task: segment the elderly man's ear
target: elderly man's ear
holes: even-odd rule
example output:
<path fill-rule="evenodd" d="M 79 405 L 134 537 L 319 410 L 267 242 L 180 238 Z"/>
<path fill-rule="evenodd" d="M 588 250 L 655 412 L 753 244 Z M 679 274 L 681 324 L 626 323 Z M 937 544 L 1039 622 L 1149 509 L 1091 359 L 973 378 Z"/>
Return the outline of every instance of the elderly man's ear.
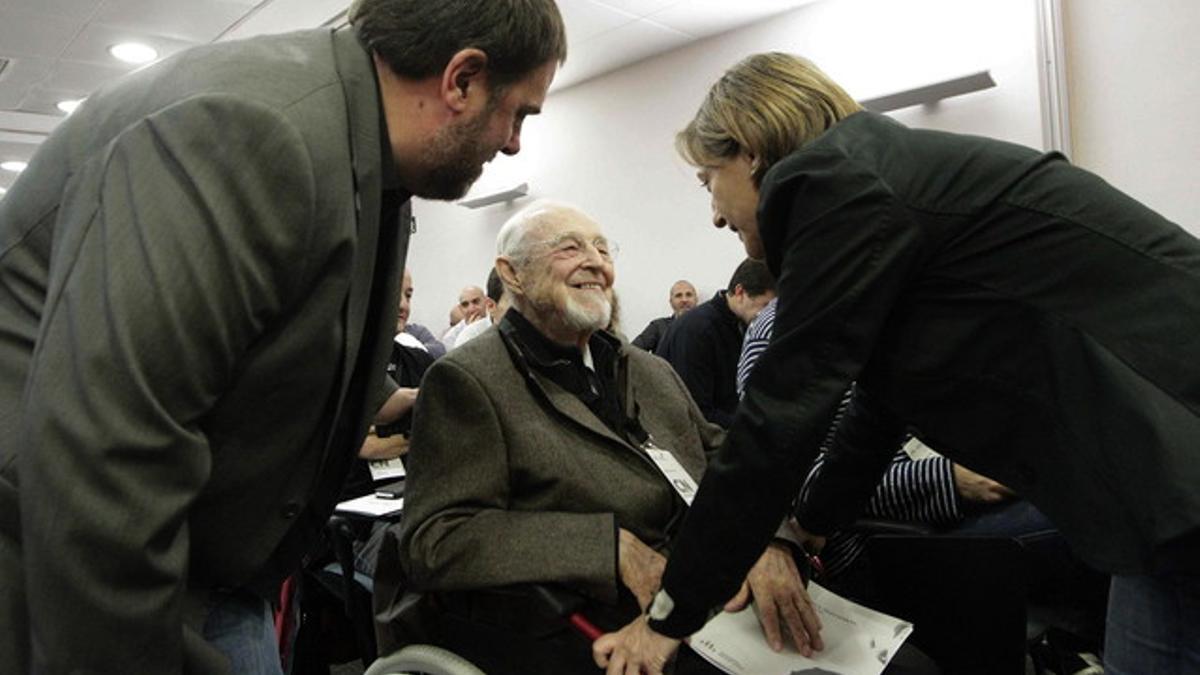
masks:
<path fill-rule="evenodd" d="M 520 277 L 515 267 L 509 259 L 505 257 L 500 257 L 496 259 L 495 266 L 497 272 L 505 287 L 507 293 L 512 293 L 523 294 Z"/>

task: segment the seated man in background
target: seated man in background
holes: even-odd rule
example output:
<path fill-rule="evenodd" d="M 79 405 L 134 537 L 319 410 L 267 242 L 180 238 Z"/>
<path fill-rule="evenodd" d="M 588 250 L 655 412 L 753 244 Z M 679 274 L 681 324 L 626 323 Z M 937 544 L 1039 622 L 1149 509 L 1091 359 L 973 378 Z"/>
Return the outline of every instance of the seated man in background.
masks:
<path fill-rule="evenodd" d="M 599 226 L 578 209 L 542 202 L 514 216 L 499 232 L 497 269 L 513 306 L 494 329 L 438 361 L 427 372 L 415 413 L 404 518 L 380 551 L 375 597 L 381 652 L 414 641 L 431 642 L 461 654 L 489 673 L 594 673 L 590 644 L 528 586 L 541 583 L 576 593 L 583 613 L 605 631 L 617 628 L 643 612 L 658 584 L 664 561 L 709 453 L 718 446 L 723 433 L 705 420 L 676 375 L 664 361 L 622 343 L 604 331 L 610 320 L 614 271 L 609 246 Z M 788 544 L 770 543 L 747 578 L 770 641 L 780 645 L 779 616 L 794 630 L 791 638 L 804 650 L 820 649 L 819 621 L 810 606 Z M 681 657 L 676 672 L 717 672 L 690 651 Z M 424 595 L 397 598 L 404 585 Z"/>
<path fill-rule="evenodd" d="M 403 456 L 408 451 L 413 408 L 424 373 L 436 359 L 420 341 L 405 330 L 410 315 L 413 286 L 411 273 L 405 269 L 401 288 L 393 350 L 387 366 L 387 386 L 394 389 L 380 414 L 393 422 L 372 425 L 358 453 L 359 460 L 352 464 L 341 494 L 341 501 L 371 494 L 376 488 L 396 480 L 396 473 L 387 471 L 387 463 Z M 385 521 L 358 520 L 354 522 L 355 569 L 369 577 L 373 576 L 377 551 L 382 538 Z"/>
<path fill-rule="evenodd" d="M 669 301 L 672 311 L 671 315 L 652 320 L 642 332 L 632 341 L 633 345 L 655 354 L 658 344 L 670 326 L 673 320 L 696 306 L 697 293 L 695 288 L 689 281 L 679 280 L 672 285 L 669 294 Z"/>
<path fill-rule="evenodd" d="M 735 270 L 726 289 L 715 294 L 713 298 L 675 320 L 658 345 L 655 353 L 669 362 L 680 377 L 707 420 L 728 429 L 739 402 L 736 383 L 737 367 L 746 327 L 775 295 L 775 282 L 764 262 L 746 258 Z"/>
<path fill-rule="evenodd" d="M 456 301 L 451 307 L 449 311 L 449 324 L 447 328 L 442 331 L 438 341 L 443 343 L 443 347 L 445 347 L 446 337 L 463 321 L 464 314 L 462 309 Z"/>
<path fill-rule="evenodd" d="M 467 326 L 459 335 L 453 347 L 458 348 L 482 334 L 498 323 L 508 307 L 503 285 L 494 267 L 489 273 L 486 285 L 486 313 L 484 317 Z"/>
<path fill-rule="evenodd" d="M 395 387 L 382 412 L 392 423 L 372 425 L 358 455 L 362 460 L 375 461 L 395 459 L 407 452 L 412 419 L 412 411 L 424 373 L 437 357 L 421 341 L 406 330 L 413 296 L 413 282 L 409 270 L 404 271 L 392 353 L 387 366 L 388 384 Z M 352 469 L 344 497 L 348 498 L 370 492 L 371 483 L 366 462 L 359 462 Z"/>
<path fill-rule="evenodd" d="M 468 327 L 477 321 L 486 318 L 488 311 L 492 305 L 482 288 L 473 285 L 462 288 L 459 295 L 458 306 L 462 319 L 454 324 L 453 319 L 453 312 L 451 316 L 452 326 L 443 335 L 441 340 L 447 351 L 453 349 L 459 336 Z"/>

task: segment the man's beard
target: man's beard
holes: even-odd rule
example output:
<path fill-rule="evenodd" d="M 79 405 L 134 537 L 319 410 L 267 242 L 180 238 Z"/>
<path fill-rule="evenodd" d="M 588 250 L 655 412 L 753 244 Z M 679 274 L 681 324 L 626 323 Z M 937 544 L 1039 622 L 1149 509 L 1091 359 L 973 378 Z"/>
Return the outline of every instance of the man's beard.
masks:
<path fill-rule="evenodd" d="M 612 305 L 607 297 L 603 298 L 602 303 L 597 306 L 592 303 L 585 304 L 578 302 L 568 294 L 565 300 L 562 316 L 562 321 L 565 326 L 573 330 L 584 331 L 593 331 L 606 329 L 611 319 Z"/>
<path fill-rule="evenodd" d="M 490 121 L 492 110 L 489 105 L 476 119 L 459 124 L 446 126 L 439 130 L 426 151 L 426 171 L 419 184 L 412 186 L 412 193 L 418 197 L 436 200 L 456 200 L 464 196 L 481 174 L 485 162 L 491 157 L 483 148 L 481 140 Z"/>

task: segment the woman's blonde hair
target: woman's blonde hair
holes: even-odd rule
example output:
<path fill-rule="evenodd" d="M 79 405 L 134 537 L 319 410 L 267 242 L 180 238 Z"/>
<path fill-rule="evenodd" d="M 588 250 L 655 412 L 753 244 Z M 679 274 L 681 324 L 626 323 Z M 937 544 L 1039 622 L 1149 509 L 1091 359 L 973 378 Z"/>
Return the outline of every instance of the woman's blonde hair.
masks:
<path fill-rule="evenodd" d="M 818 136 L 842 119 L 862 109 L 843 89 L 809 61 L 791 54 L 770 52 L 750 56 L 732 67 L 713 85 L 692 121 L 676 136 L 676 148 L 686 161 L 696 166 L 708 166 L 744 151 L 754 156 L 756 161 L 752 175 L 757 186 L 770 167 Z"/>

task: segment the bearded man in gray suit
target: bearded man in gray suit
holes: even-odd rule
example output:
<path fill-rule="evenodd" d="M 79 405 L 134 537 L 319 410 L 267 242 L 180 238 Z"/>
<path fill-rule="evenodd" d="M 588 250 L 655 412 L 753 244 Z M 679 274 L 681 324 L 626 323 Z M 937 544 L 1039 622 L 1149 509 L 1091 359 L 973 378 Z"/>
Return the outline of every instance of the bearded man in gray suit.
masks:
<path fill-rule="evenodd" d="M 597 223 L 575 208 L 543 202 L 518 213 L 500 230 L 496 267 L 513 306 L 496 327 L 434 363 L 426 373 L 414 414 L 403 523 L 381 547 L 375 585 L 381 644 L 392 647 L 413 640 L 434 642 L 465 656 L 488 673 L 595 673 L 588 641 L 575 634 L 527 584 L 551 584 L 579 594 L 582 611 L 601 628 L 619 626 L 638 615 L 649 602 L 687 508 L 690 490 L 704 471 L 707 452 L 718 447 L 724 433 L 707 422 L 668 363 L 604 332 L 610 321 L 614 250 Z M 820 648 L 819 626 L 787 543 L 770 544 L 746 579 L 770 640 L 779 644 L 780 615 L 812 631 L 794 639 L 803 649 Z M 692 654 L 679 672 L 716 672 Z M 406 587 L 427 593 L 419 599 L 398 597 Z"/>
<path fill-rule="evenodd" d="M 451 199 L 461 196 L 496 152 L 517 153 L 523 117 L 538 112 L 567 46 L 554 0 L 360 0 L 348 13 L 351 25 L 200 47 L 137 72 L 96 93 L 50 137 L 0 205 L 0 626 L 0 663 L 7 672 L 278 672 L 266 601 L 295 567 L 331 512 L 347 466 L 389 394 L 383 382 L 408 235 L 410 196 Z"/>

